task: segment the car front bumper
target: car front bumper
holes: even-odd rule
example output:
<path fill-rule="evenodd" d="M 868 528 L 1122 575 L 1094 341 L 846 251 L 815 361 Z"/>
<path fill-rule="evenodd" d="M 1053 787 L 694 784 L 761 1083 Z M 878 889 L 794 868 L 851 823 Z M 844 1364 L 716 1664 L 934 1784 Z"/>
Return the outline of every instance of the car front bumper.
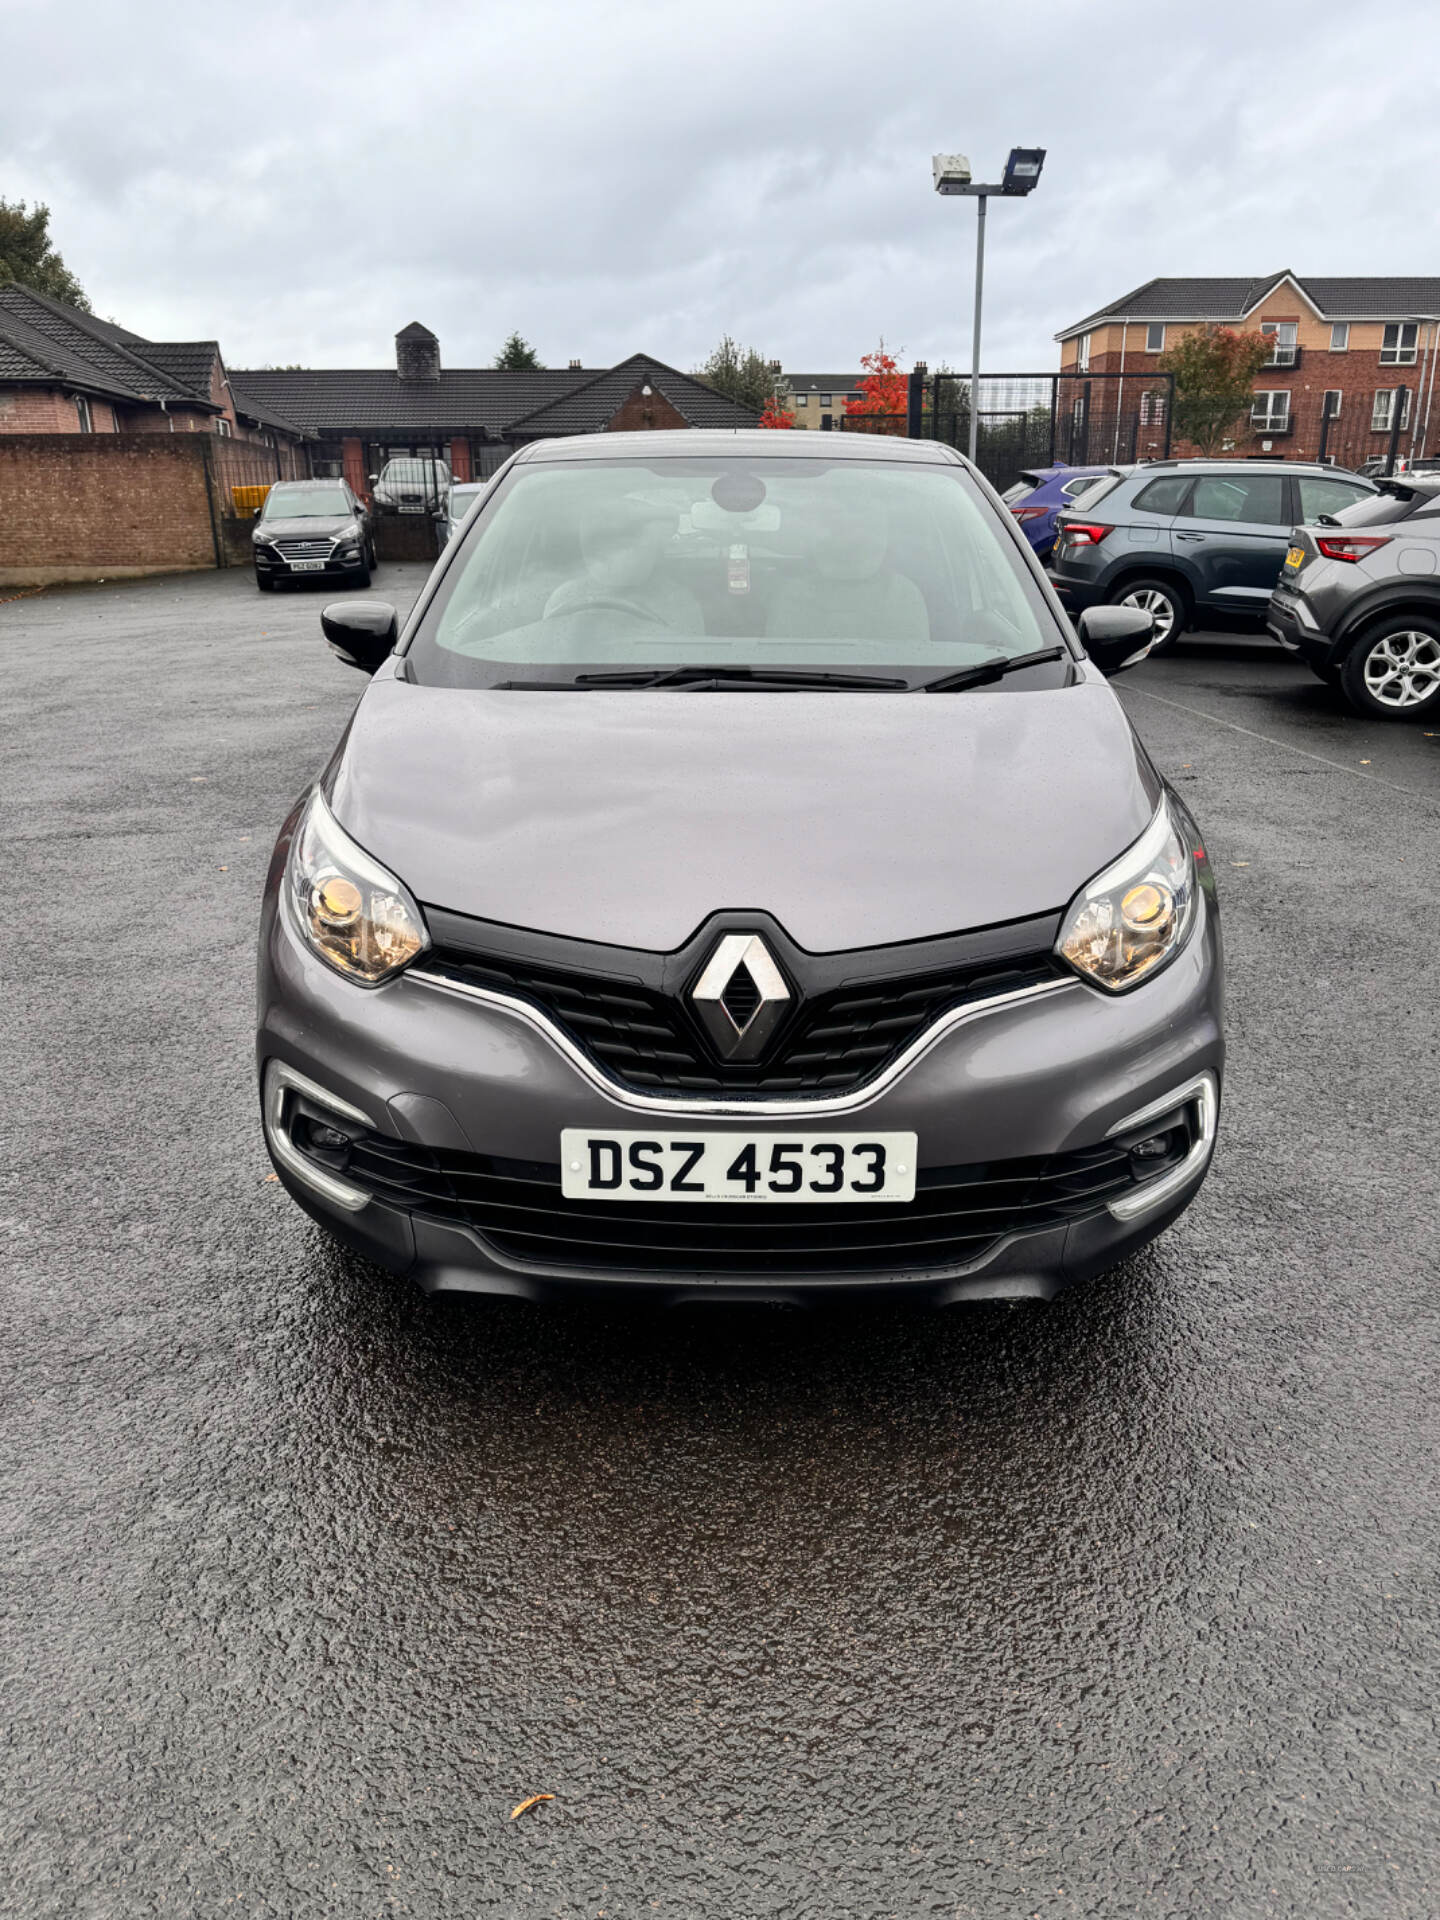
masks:
<path fill-rule="evenodd" d="M 303 943 L 271 887 L 261 938 L 257 1050 L 266 1141 L 278 1175 L 293 1198 L 346 1245 L 429 1291 L 456 1290 L 539 1298 L 598 1287 L 667 1300 L 743 1297 L 793 1302 L 809 1296 L 899 1289 L 936 1301 L 1050 1297 L 1063 1286 L 1109 1267 L 1153 1238 L 1189 1204 L 1204 1177 L 1213 1144 L 1223 1063 L 1219 927 L 1211 899 L 1202 893 L 1185 947 L 1161 973 L 1130 994 L 1113 997 L 1072 979 L 969 1010 L 897 1077 L 832 1118 L 834 1101 L 800 1100 L 738 1114 L 614 1089 L 522 1003 L 502 1008 L 425 979 L 423 961 L 382 988 L 363 989 L 335 974 Z M 1006 1213 L 956 1251 L 881 1253 L 860 1272 L 818 1252 L 812 1264 L 775 1270 L 763 1258 L 707 1259 L 703 1271 L 660 1252 L 680 1203 L 647 1208 L 642 1231 L 655 1241 L 637 1267 L 602 1238 L 589 1246 L 585 1213 L 559 1197 L 559 1134 L 566 1126 L 604 1131 L 649 1126 L 783 1136 L 786 1128 L 915 1131 L 920 1178 L 1013 1180 L 1022 1168 L 1043 1175 L 1049 1193 L 1069 1191 L 1071 1167 L 1124 1162 L 1135 1139 L 1170 1118 L 1173 1159 L 1098 1199 L 1065 1200 L 1061 1217 Z M 481 1188 L 495 1175 L 539 1207 L 533 1241 L 488 1227 L 486 1209 L 434 1203 L 433 1192 Z M 316 1116 L 368 1143 L 356 1153 L 391 1170 L 377 1183 L 304 1149 Z M 785 1210 L 742 1208 L 746 1223 Z M 869 1207 L 829 1209 L 852 1220 Z"/>
<path fill-rule="evenodd" d="M 254 550 L 254 562 L 257 576 L 275 579 L 330 579 L 350 575 L 362 570 L 366 563 L 366 548 L 363 540 L 353 552 L 333 553 L 325 558 L 321 567 L 298 565 L 272 549 L 256 546 Z"/>

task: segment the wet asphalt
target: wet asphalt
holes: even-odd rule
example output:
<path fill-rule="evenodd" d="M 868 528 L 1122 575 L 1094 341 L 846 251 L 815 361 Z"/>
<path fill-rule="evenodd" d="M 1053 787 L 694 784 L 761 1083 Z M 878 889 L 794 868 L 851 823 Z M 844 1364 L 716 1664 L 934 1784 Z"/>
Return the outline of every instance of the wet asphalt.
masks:
<path fill-rule="evenodd" d="M 1200 817 L 1220 879 L 1230 965 L 1230 1078 L 1215 1169 L 1194 1208 L 1142 1258 L 1048 1307 L 811 1312 L 435 1305 L 335 1249 L 268 1177 L 251 1084 L 253 937 L 264 862 L 287 803 L 323 763 L 361 687 L 320 643 L 317 593 L 261 597 L 239 573 L 51 591 L 0 604 L 4 835 L 3 1116 L 5 1656 L 4 1909 L 10 1916 L 666 1916 L 676 1920 L 1057 1916 L 1427 1916 L 1440 1912 L 1440 1331 L 1436 1279 L 1440 736 L 1356 721 L 1333 694 L 1261 639 L 1200 638 L 1118 683 L 1139 732 Z M 375 591 L 408 605 L 422 570 L 385 568 Z"/>

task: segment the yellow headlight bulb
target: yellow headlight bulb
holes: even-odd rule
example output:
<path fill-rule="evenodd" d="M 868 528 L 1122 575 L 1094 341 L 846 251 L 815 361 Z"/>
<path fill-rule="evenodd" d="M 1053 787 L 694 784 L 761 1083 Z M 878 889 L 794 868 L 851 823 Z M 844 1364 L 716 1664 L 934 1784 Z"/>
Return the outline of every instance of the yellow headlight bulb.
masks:
<path fill-rule="evenodd" d="M 1172 898 L 1167 890 L 1150 882 L 1144 882 L 1128 890 L 1121 900 L 1121 913 L 1125 926 L 1135 932 L 1149 933 L 1161 930 L 1172 912 Z"/>
<path fill-rule="evenodd" d="M 313 896 L 313 904 L 316 915 L 326 928 L 339 931 L 352 926 L 359 917 L 363 906 L 363 899 L 359 887 L 352 881 L 340 875 L 332 875 L 317 887 Z"/>

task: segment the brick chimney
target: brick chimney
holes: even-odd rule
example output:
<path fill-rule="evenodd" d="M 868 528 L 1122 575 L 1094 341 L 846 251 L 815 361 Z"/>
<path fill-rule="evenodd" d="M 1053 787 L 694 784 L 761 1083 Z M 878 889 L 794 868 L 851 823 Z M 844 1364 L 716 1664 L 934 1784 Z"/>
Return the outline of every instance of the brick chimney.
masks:
<path fill-rule="evenodd" d="M 439 381 L 441 368 L 438 338 L 418 321 L 409 324 L 395 336 L 397 375 L 402 382 L 435 383 Z"/>

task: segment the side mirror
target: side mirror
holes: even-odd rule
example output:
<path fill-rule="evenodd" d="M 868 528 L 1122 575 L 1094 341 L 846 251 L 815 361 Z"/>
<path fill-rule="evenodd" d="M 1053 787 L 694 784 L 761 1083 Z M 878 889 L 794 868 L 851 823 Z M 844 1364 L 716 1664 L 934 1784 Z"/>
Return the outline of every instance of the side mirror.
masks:
<path fill-rule="evenodd" d="M 367 601 L 356 604 L 337 602 L 327 606 L 321 613 L 322 629 L 332 652 L 346 664 L 371 674 L 378 669 L 393 650 L 398 634 L 398 616 L 395 608 L 385 602 Z"/>
<path fill-rule="evenodd" d="M 377 474 L 372 473 L 367 476 L 369 484 L 373 486 L 377 482 L 378 478 Z"/>
<path fill-rule="evenodd" d="M 252 518 L 258 519 L 260 517 L 262 510 L 262 506 L 257 506 L 252 511 Z"/>
<path fill-rule="evenodd" d="M 1075 625 L 1089 656 L 1106 676 L 1110 677 L 1138 664 L 1148 655 L 1155 638 L 1155 622 L 1151 614 L 1139 608 L 1116 606 L 1095 606 L 1082 611 Z"/>

